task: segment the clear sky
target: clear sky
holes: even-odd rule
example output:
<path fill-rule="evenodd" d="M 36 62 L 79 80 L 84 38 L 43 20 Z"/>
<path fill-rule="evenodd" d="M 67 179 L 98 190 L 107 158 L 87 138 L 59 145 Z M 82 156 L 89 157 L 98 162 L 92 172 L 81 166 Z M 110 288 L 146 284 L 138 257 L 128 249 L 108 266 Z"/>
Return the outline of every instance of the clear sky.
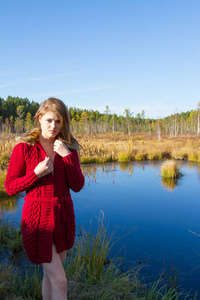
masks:
<path fill-rule="evenodd" d="M 107 104 L 110 109 L 111 113 L 123 114 L 125 108 L 129 108 L 134 116 L 144 110 L 147 117 L 164 117 L 173 113 L 196 109 L 200 99 L 200 0 L 49 0 L 1 0 L 0 9 L 0 97 L 5 99 L 9 96 L 26 97 L 39 103 L 51 96 L 57 97 L 63 100 L 68 107 L 76 107 L 97 110 L 103 113 Z"/>

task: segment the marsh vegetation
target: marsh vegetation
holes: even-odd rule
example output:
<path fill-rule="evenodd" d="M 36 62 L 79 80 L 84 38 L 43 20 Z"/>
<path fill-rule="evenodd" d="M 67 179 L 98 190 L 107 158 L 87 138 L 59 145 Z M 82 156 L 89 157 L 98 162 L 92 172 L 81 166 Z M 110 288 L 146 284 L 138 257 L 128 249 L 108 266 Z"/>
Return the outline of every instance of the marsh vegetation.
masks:
<path fill-rule="evenodd" d="M 69 299 L 195 299 L 194 292 L 192 297 L 180 286 L 179 273 L 175 267 L 170 271 L 169 266 L 159 274 L 154 270 L 154 276 L 151 281 L 147 280 L 145 276 L 141 275 L 146 266 L 141 262 L 127 265 L 126 257 L 126 253 L 114 250 L 114 247 L 118 240 L 116 232 L 110 231 L 102 213 L 94 226 L 94 220 L 90 229 L 85 230 L 82 225 L 77 228 L 76 242 L 73 248 L 68 254 L 65 264 L 65 268 L 68 279 L 68 295 Z M 2 219 L 0 225 L 0 242 L 1 246 L 0 253 L 1 258 L 0 275 L 0 295 L 7 299 L 41 299 L 41 281 L 42 273 L 41 269 L 30 264 L 26 258 L 22 245 L 20 226 Z M 125 187 L 130 193 L 125 197 L 126 201 L 121 204 L 121 195 L 118 191 L 119 203 L 116 198 L 116 189 L 110 194 L 115 195 L 114 199 L 107 199 L 104 194 L 105 202 L 112 207 L 118 207 L 117 218 L 118 222 L 123 223 L 119 220 L 123 215 L 128 220 L 131 213 L 131 220 L 135 225 L 141 219 L 140 212 L 142 213 L 142 218 L 146 220 L 144 200 L 146 197 L 140 193 L 140 199 L 131 198 L 131 189 L 128 184 L 128 179 L 135 192 L 138 195 L 137 183 L 141 181 L 140 172 L 146 183 L 144 170 L 148 164 L 152 169 L 156 164 L 158 171 L 162 162 L 135 162 L 128 164 L 113 164 L 100 165 L 96 164 L 92 166 L 83 164 L 82 168 L 87 180 L 88 184 L 92 185 L 93 180 L 99 184 L 99 179 L 105 177 L 106 183 L 111 182 L 113 187 L 126 182 Z M 98 184 L 95 188 L 96 192 L 100 196 L 100 200 L 97 199 L 93 191 L 92 196 L 92 203 L 85 203 L 87 199 L 91 196 L 89 191 L 86 187 L 83 192 L 83 200 L 74 201 L 78 203 L 79 210 L 83 211 L 81 202 L 84 202 L 84 214 L 80 217 L 80 213 L 77 212 L 77 218 L 81 224 L 84 224 L 83 219 L 83 215 L 85 220 L 92 204 L 92 209 L 90 217 L 96 215 L 100 207 L 104 206 L 107 216 L 108 210 L 104 205 L 102 194 L 107 191 Z M 142 230 L 134 231 L 133 242 L 138 247 L 137 236 L 143 235 Z M 156 189 L 159 195 L 158 183 L 161 180 L 156 171 Z M 151 207 L 154 210 L 158 205 L 155 200 L 154 194 L 154 201 L 151 197 Z M 123 175 L 128 173 L 128 178 L 122 178 L 119 172 L 114 168 L 117 165 Z M 136 206 L 137 202 L 142 204 L 143 212 Z M 137 258 L 141 256 L 142 251 L 138 249 L 140 254 L 134 254 Z M 147 183 L 147 192 L 152 185 L 152 183 Z M 157 209 L 162 216 L 162 206 Z M 148 238 L 145 238 L 144 244 L 148 243 Z M 165 201 L 168 208 L 169 206 L 169 201 Z M 164 203 L 164 198 L 158 204 Z M 146 205 L 150 204 L 147 200 Z M 155 244 L 156 249 L 159 246 Z M 17 206 L 17 198 L 15 198 Z M 154 237 L 156 233 L 152 233 Z"/>
<path fill-rule="evenodd" d="M 82 164 L 95 163 L 118 162 L 143 161 L 148 160 L 152 161 L 157 160 L 173 159 L 176 160 L 186 160 L 196 162 L 200 162 L 200 143 L 198 137 L 191 138 L 187 138 L 187 136 L 181 136 L 177 138 L 172 138 L 168 135 L 163 136 L 162 140 L 158 141 L 156 136 L 146 134 L 146 133 L 140 135 L 134 134 L 130 136 L 117 133 L 106 133 L 104 134 L 95 134 L 87 136 L 80 134 L 75 135 L 82 147 L 80 150 L 80 158 Z M 19 142 L 15 139 L 19 136 L 15 134 L 8 134 L 2 133 L 0 136 L 0 169 L 6 169 L 8 165 L 10 157 L 13 147 Z"/>
<path fill-rule="evenodd" d="M 156 282 L 147 285 L 141 280 L 139 280 L 139 268 L 134 268 L 126 272 L 122 272 L 121 269 L 123 258 L 110 256 L 111 250 L 115 241 L 113 234 L 109 234 L 108 227 L 105 223 L 103 212 L 100 213 L 97 229 L 95 233 L 86 232 L 82 227 L 80 233 L 77 237 L 74 248 L 69 252 L 64 265 L 68 280 L 68 299 L 159 299 L 196 299 L 196 297 L 190 297 L 188 293 L 178 287 L 175 276 L 171 274 L 167 276 L 160 276 Z M 40 267 L 31 265 L 27 260 L 22 245 L 22 241 L 20 235 L 20 229 L 6 221 L 1 220 L 0 225 L 1 252 L 0 275 L 0 299 L 14 299 L 23 300 L 28 299 L 37 300 L 42 299 L 41 292 L 41 280 L 42 276 Z"/>
<path fill-rule="evenodd" d="M 144 118 L 144 114 L 133 118 L 130 111 L 126 110 L 125 117 L 110 116 L 108 109 L 102 116 L 98 113 L 83 111 L 70 110 L 73 132 L 81 145 L 80 158 L 82 164 L 117 162 L 121 163 L 120 168 L 126 168 L 124 164 L 134 161 L 186 160 L 194 162 L 200 162 L 200 151 L 199 134 L 200 130 L 199 119 L 199 109 L 181 116 L 174 114 L 169 120 L 149 120 Z M 113 243 L 113 234 L 109 235 L 101 218 L 97 232 L 92 234 L 83 230 L 76 240 L 75 246 L 68 254 L 65 265 L 68 281 L 69 299 L 195 299 L 179 288 L 173 275 L 167 276 L 160 276 L 157 281 L 147 285 L 139 278 L 139 268 L 124 272 L 120 271 L 124 258 L 112 257 L 110 253 Z M 14 117 L 6 115 L 0 119 L 0 228 L 0 239 L 1 243 L 0 252 L 1 257 L 0 270 L 0 298 L 5 299 L 41 299 L 41 269 L 30 265 L 26 259 L 22 244 L 20 227 L 6 222 L 3 217 L 5 211 L 15 211 L 18 204 L 17 198 L 8 196 L 4 188 L 4 183 L 10 156 L 14 147 L 18 142 L 16 138 L 24 133 L 24 131 L 33 128 L 32 115 L 28 110 L 32 109 L 33 114 L 38 107 L 37 102 L 31 104 L 24 100 L 24 103 L 30 106 L 25 113 L 21 99 L 15 99 Z M 164 172 L 162 184 L 169 189 L 173 190 L 181 173 L 172 164 L 166 168 L 171 170 L 171 178 Z M 13 104 L 13 99 L 9 99 L 7 105 Z"/>
<path fill-rule="evenodd" d="M 148 160 L 177 159 L 200 162 L 200 147 L 199 143 L 200 127 L 200 103 L 198 103 L 197 109 L 186 112 L 172 114 L 172 115 L 162 119 L 150 119 L 145 117 L 145 111 L 138 113 L 134 116 L 130 109 L 126 108 L 119 117 L 115 114 L 112 115 L 108 106 L 106 106 L 104 113 L 96 111 L 72 107 L 68 108 L 71 121 L 72 132 L 78 140 L 82 146 L 80 153 L 82 163 L 102 163 L 114 161 L 123 162 Z M 21 135 L 35 127 L 34 116 L 40 104 L 34 101 L 30 102 L 27 98 L 12 97 L 8 96 L 6 100 L 0 97 L 0 168 L 6 168 L 9 160 L 10 154 L 16 142 L 15 137 Z"/>
<path fill-rule="evenodd" d="M 176 162 L 172 160 L 168 160 L 164 162 L 161 166 L 161 174 L 163 178 L 163 179 L 170 180 L 175 180 L 179 179 L 182 175 Z"/>

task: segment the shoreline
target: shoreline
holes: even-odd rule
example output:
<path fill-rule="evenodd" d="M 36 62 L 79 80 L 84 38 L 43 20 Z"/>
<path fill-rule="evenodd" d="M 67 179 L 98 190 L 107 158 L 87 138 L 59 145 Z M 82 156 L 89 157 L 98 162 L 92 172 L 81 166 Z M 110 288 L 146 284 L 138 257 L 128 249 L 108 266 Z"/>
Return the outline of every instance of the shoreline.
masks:
<path fill-rule="evenodd" d="M 185 290 L 179 286 L 176 276 L 171 273 L 170 279 L 166 276 L 162 276 L 152 283 L 145 283 L 145 278 L 141 279 L 140 272 L 140 268 L 133 267 L 129 271 L 125 272 L 120 271 L 123 263 L 123 258 L 119 257 L 114 258 L 110 257 L 110 251 L 115 242 L 113 234 L 108 234 L 108 228 L 104 223 L 104 213 L 99 215 L 97 232 L 90 234 L 90 232 L 82 231 L 82 236 L 77 236 L 73 247 L 69 252 L 64 267 L 68 280 L 68 299 L 103 299 L 153 299 L 157 300 L 164 299 L 173 300 L 182 299 L 195 300 L 196 296 L 190 294 Z M 41 289 L 42 271 L 41 266 L 36 266 L 28 262 L 23 248 L 20 228 L 8 223 L 4 220 L 0 220 L 0 229 L 1 253 L 7 250 L 7 259 L 3 258 L 8 262 L 0 261 L 0 298 L 8 299 L 29 300 L 27 299 L 38 300 L 42 299 L 41 294 Z M 21 263 L 24 257 L 25 264 Z"/>
<path fill-rule="evenodd" d="M 81 145 L 80 152 L 79 150 L 81 164 L 86 164 L 115 162 L 124 163 L 134 161 L 160 161 L 168 159 L 191 161 L 192 162 L 200 162 L 200 137 L 196 136 L 190 136 L 184 135 L 173 138 L 168 134 L 164 134 L 159 141 L 156 134 L 149 135 L 146 133 L 128 135 L 123 135 L 120 133 L 105 133 L 103 134 L 86 135 L 78 134 L 75 136 Z M 16 140 L 17 135 L 11 134 L 9 135 L 1 133 L 0 136 L 0 169 L 5 169 L 8 167 L 10 156 L 14 147 L 18 143 Z"/>

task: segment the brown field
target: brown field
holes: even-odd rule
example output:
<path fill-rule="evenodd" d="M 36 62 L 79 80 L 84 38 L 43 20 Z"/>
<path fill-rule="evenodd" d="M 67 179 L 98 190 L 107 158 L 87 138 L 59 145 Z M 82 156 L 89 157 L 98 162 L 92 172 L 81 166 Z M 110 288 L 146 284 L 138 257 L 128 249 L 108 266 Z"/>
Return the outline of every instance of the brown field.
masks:
<path fill-rule="evenodd" d="M 185 135 L 172 138 L 166 134 L 161 134 L 161 140 L 158 140 L 157 135 L 145 133 L 141 133 L 129 135 L 115 132 L 116 133 L 109 133 L 88 135 L 76 134 L 75 136 L 81 145 L 80 154 L 80 159 L 82 164 L 91 163 L 102 163 L 115 161 L 120 162 L 138 161 L 147 160 L 154 160 L 173 159 L 186 160 L 200 162 L 200 138 L 196 136 L 191 136 Z M 18 143 L 16 140 L 17 135 L 11 134 L 4 134 L 0 134 L 0 168 L 3 169 L 7 168 L 13 147 Z"/>
<path fill-rule="evenodd" d="M 198 162 L 200 161 L 200 139 L 196 137 L 179 136 L 175 138 L 170 138 L 170 136 L 166 134 L 162 134 L 162 138 L 159 142 L 156 135 L 150 135 L 147 133 L 134 134 L 130 136 L 119 133 L 107 133 L 103 134 L 97 134 L 90 136 L 77 135 L 76 137 L 82 146 L 84 148 L 80 150 L 81 158 L 81 163 L 117 161 L 118 162 L 123 162 L 147 160 L 152 160 L 175 159 L 186 160 Z"/>

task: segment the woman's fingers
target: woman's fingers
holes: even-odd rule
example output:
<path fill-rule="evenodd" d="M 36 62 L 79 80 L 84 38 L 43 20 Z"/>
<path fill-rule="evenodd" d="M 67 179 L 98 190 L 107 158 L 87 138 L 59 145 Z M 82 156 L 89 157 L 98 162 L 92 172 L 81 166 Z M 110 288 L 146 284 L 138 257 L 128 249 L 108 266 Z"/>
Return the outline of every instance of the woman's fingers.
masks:
<path fill-rule="evenodd" d="M 47 160 L 46 157 L 44 161 L 43 161 L 47 166 L 51 166 L 52 164 L 52 162 L 50 158 L 48 156 Z"/>
<path fill-rule="evenodd" d="M 62 148 L 62 141 L 56 140 L 55 140 L 54 144 L 54 148 L 53 146 L 55 152 L 58 152 L 56 151 L 60 149 L 58 148 Z"/>
<path fill-rule="evenodd" d="M 70 152 L 66 145 L 61 141 L 60 140 L 56 140 L 54 143 L 54 151 L 58 153 L 59 155 L 63 157 L 64 156 L 68 155 Z"/>
<path fill-rule="evenodd" d="M 39 178 L 44 176 L 52 172 L 53 170 L 53 164 L 50 158 L 49 157 L 45 157 L 45 159 L 37 165 L 37 166 L 34 170 L 35 173 Z"/>
<path fill-rule="evenodd" d="M 47 169 L 51 172 L 53 169 L 53 164 L 50 158 L 48 157 L 46 161 L 45 161 Z"/>

